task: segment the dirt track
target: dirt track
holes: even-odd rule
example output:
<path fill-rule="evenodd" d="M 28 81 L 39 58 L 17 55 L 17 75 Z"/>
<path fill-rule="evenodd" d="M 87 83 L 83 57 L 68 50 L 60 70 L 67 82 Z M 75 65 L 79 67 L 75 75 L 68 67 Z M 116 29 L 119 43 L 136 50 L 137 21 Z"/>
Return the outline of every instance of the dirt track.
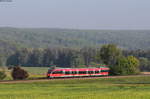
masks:
<path fill-rule="evenodd" d="M 0 81 L 0 84 L 9 84 L 22 83 L 27 83 L 40 82 L 45 82 L 57 80 L 64 80 L 77 79 L 83 80 L 88 79 L 94 79 L 107 78 L 105 79 L 110 78 L 120 78 L 133 77 L 137 77 L 150 76 L 149 74 L 144 74 L 142 75 L 138 75 L 124 76 L 114 76 L 100 77 L 91 77 L 77 78 L 61 78 L 57 79 L 59 78 L 55 79 L 42 79 L 28 80 L 8 80 Z"/>

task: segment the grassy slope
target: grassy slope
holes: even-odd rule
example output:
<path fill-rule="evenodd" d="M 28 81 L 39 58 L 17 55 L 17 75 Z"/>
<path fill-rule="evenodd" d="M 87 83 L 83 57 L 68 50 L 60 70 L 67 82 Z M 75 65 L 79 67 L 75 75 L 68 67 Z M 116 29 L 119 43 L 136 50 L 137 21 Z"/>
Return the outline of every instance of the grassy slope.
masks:
<path fill-rule="evenodd" d="M 150 99 L 150 77 L 129 77 L 125 78 L 106 78 L 92 79 L 78 80 L 80 79 L 68 80 L 54 80 L 47 82 L 26 83 L 12 84 L 0 84 L 0 99 Z"/>

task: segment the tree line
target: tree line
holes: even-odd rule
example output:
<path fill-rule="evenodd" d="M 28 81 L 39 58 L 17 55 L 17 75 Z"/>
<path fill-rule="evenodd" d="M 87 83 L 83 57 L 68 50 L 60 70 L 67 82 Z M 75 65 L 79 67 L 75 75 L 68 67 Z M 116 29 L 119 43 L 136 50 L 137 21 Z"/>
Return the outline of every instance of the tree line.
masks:
<path fill-rule="evenodd" d="M 10 65 L 17 66 L 24 66 L 35 67 L 33 66 L 42 67 L 47 67 L 57 65 L 55 66 L 64 67 L 77 67 L 83 65 L 89 66 L 91 63 L 96 61 L 95 57 L 97 52 L 97 49 L 91 48 L 76 49 L 66 48 L 56 48 L 36 49 L 32 49 L 24 48 L 26 49 L 19 50 L 17 51 L 7 59 L 7 66 L 12 66 Z"/>
<path fill-rule="evenodd" d="M 86 47 L 81 49 L 65 48 L 48 48 L 44 49 L 38 48 L 31 49 L 27 48 L 20 50 L 18 50 L 7 59 L 7 66 L 20 66 L 39 67 L 48 67 L 53 66 L 73 68 L 88 67 L 94 66 L 97 64 L 104 64 L 109 66 L 111 70 L 110 72 L 113 74 L 118 75 L 135 74 L 139 72 L 140 71 L 149 71 L 150 66 L 149 65 L 150 61 L 147 50 L 147 54 L 140 54 L 142 53 L 140 50 L 140 53 L 136 51 L 131 51 L 123 50 L 117 47 L 116 45 L 112 44 L 107 44 L 105 45 L 104 45 L 100 48 L 92 48 Z M 146 55 L 147 55 L 147 56 L 143 56 Z"/>
<path fill-rule="evenodd" d="M 67 48 L 35 48 L 29 49 L 31 48 L 25 48 L 18 50 L 17 50 L 6 59 L 6 65 L 9 67 L 17 68 L 19 67 L 17 66 L 36 67 L 49 67 L 54 66 L 72 68 L 81 68 L 86 67 L 97 66 L 97 64 L 103 64 L 107 65 L 110 69 L 110 74 L 115 75 L 126 75 L 137 74 L 141 71 L 150 71 L 150 51 L 142 50 L 123 50 L 115 45 L 113 44 L 106 44 L 99 48 L 93 48 L 87 47 L 79 49 Z M 0 79 L 2 79 L 6 77 L 5 72 L 0 70 Z M 24 77 L 26 78 L 28 74 L 24 72 L 23 74 L 26 74 Z M 13 76 L 16 77 L 16 76 L 21 78 L 23 78 L 18 75 Z M 21 72 L 20 69 L 19 72 Z"/>

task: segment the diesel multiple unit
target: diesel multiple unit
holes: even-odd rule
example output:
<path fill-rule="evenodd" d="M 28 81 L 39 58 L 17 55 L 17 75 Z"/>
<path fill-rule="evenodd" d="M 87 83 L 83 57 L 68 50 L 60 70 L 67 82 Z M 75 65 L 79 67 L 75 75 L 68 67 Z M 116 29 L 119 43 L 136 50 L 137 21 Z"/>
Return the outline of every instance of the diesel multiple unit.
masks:
<path fill-rule="evenodd" d="M 109 72 L 109 68 L 105 66 L 97 68 L 63 68 L 49 69 L 47 75 L 48 78 L 53 78 L 68 77 L 88 77 L 92 76 L 90 77 L 95 76 L 108 76 Z"/>

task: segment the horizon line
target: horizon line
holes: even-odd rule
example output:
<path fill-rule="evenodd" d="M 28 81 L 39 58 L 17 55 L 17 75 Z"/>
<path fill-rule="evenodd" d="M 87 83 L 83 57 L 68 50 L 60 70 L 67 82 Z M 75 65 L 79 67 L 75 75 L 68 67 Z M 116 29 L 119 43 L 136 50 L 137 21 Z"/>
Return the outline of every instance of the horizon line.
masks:
<path fill-rule="evenodd" d="M 10 28 L 23 29 L 61 29 L 74 30 L 150 30 L 150 28 L 132 28 L 134 29 L 128 28 L 98 28 L 100 29 L 96 28 L 70 28 L 56 27 L 21 27 L 13 26 L 15 27 L 11 26 L 0 26 L 0 28 Z"/>

